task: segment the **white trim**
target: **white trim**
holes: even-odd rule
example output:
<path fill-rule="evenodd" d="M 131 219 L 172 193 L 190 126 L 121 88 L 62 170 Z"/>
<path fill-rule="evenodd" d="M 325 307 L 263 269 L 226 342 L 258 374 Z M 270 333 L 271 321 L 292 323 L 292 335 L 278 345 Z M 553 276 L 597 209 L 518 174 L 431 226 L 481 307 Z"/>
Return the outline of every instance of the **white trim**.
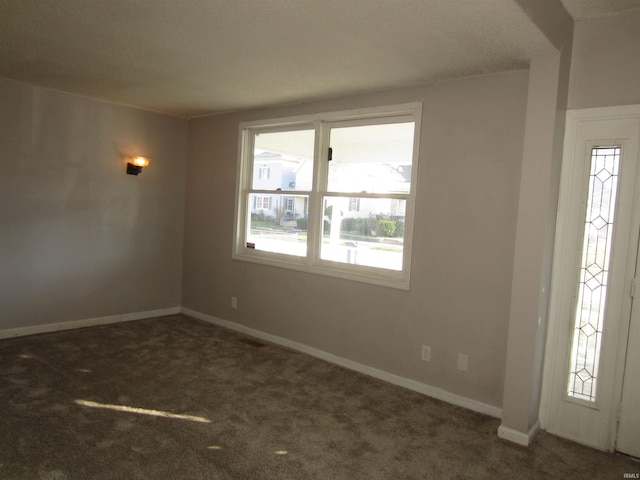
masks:
<path fill-rule="evenodd" d="M 536 422 L 527 433 L 520 432 L 504 425 L 500 425 L 497 433 L 498 437 L 512 442 L 523 446 L 528 447 L 540 428 L 540 424 L 536 420 Z"/>
<path fill-rule="evenodd" d="M 164 316 L 178 314 L 182 311 L 180 307 L 172 307 L 168 308 L 141 312 L 135 312 L 109 316 L 61 322 L 9 329 L 0 330 L 0 339 L 4 339 L 23 336 L 61 331 L 123 322 Z"/>
<path fill-rule="evenodd" d="M 323 121 L 327 121 L 334 122 L 356 120 L 369 118 L 388 117 L 406 115 L 408 111 L 422 111 L 422 101 L 416 101 L 392 105 L 386 105 L 339 111 L 322 112 L 266 119 L 261 119 L 250 121 L 242 121 L 241 129 L 257 127 L 274 129 L 272 130 L 277 132 L 279 128 L 294 126 L 297 124 L 305 126 L 313 124 L 314 120 L 319 118 Z"/>
<path fill-rule="evenodd" d="M 574 121 L 580 121 L 616 119 L 637 118 L 640 114 L 640 104 L 633 104 L 635 105 L 612 106 L 581 109 L 575 109 L 567 110 L 567 119 Z"/>
<path fill-rule="evenodd" d="M 454 405 L 497 418 L 501 418 L 502 414 L 501 408 L 490 405 L 452 393 L 442 389 L 397 375 L 351 360 L 287 339 L 244 326 L 237 323 L 215 317 L 188 308 L 182 307 L 181 312 L 186 315 L 198 319 L 281 346 L 304 353 L 340 366 L 431 397 Z"/>

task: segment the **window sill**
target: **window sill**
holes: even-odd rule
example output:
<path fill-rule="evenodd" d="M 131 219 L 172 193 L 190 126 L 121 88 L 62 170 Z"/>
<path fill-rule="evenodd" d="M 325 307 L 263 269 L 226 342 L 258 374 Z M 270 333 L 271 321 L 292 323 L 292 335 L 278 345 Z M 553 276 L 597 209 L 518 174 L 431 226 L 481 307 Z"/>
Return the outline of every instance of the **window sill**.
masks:
<path fill-rule="evenodd" d="M 274 267 L 338 278 L 403 290 L 410 290 L 409 271 L 399 272 L 378 269 L 371 267 L 358 266 L 356 271 L 347 265 L 326 261 L 321 261 L 315 264 L 309 264 L 307 259 L 303 257 L 282 256 L 282 258 L 276 254 L 271 254 L 267 257 L 257 252 L 247 252 L 233 255 L 231 259 Z"/>

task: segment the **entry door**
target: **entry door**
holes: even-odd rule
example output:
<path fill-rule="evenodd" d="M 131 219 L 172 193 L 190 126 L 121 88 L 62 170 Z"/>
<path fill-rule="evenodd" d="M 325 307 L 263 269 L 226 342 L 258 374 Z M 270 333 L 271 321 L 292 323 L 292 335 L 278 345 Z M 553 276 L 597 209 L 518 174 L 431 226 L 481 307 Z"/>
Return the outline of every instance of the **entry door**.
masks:
<path fill-rule="evenodd" d="M 630 322 L 622 391 L 622 397 L 619 412 L 618 432 L 616 450 L 640 459 L 640 292 L 635 292 L 632 309 L 632 313 Z M 640 273 L 640 250 L 636 257 L 636 279 Z M 635 285 L 631 288 L 636 289 Z"/>
<path fill-rule="evenodd" d="M 545 368 L 544 391 L 541 413 L 542 427 L 555 434 L 598 449 L 612 451 L 617 448 L 633 455 L 639 455 L 640 423 L 639 346 L 640 306 L 632 310 L 640 226 L 640 169 L 639 165 L 640 121 L 640 106 L 568 111 L 555 248 Z"/>

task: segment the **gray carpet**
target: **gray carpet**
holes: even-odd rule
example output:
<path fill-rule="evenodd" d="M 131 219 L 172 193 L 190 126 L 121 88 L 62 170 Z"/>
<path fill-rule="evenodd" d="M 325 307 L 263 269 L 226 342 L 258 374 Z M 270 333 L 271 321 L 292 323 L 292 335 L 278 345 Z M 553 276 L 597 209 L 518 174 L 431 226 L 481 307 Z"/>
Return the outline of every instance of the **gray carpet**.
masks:
<path fill-rule="evenodd" d="M 528 449 L 497 439 L 498 420 L 422 396 L 296 352 L 256 342 L 235 333 L 180 315 L 175 316 L 0 341 L 0 479 L 56 480 L 65 479 L 459 479 L 542 479 L 546 478 L 621 479 L 624 473 L 640 472 L 640 464 L 626 457 L 596 452 L 541 432 Z"/>

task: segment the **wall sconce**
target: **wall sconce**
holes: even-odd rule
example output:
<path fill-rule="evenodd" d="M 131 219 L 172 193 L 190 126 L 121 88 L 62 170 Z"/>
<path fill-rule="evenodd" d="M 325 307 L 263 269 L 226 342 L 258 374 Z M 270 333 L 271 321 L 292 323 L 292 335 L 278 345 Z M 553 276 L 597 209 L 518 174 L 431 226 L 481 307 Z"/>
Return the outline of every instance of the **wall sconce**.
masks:
<path fill-rule="evenodd" d="M 137 175 L 141 172 L 143 168 L 149 165 L 151 159 L 146 157 L 136 156 L 131 158 L 127 165 L 126 174 Z"/>

